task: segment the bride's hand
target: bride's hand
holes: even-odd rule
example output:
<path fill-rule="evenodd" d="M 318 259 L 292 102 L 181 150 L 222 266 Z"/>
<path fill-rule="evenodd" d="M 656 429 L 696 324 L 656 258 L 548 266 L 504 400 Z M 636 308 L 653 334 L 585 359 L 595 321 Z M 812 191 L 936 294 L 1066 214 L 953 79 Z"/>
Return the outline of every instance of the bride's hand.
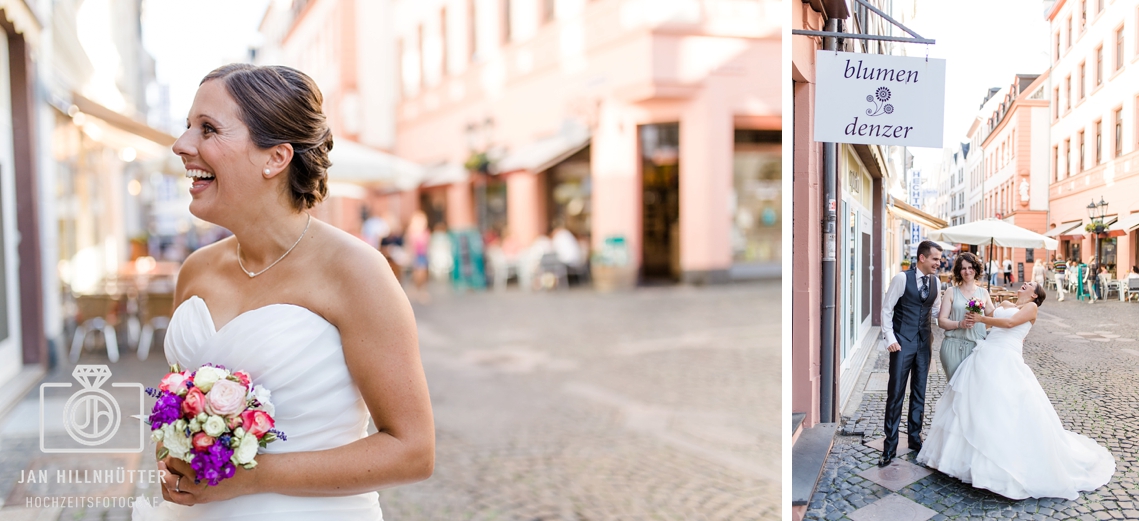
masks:
<path fill-rule="evenodd" d="M 238 466 L 232 478 L 223 480 L 216 486 L 210 486 L 204 481 L 195 484 L 196 473 L 189 464 L 179 459 L 168 456 L 158 461 L 158 469 L 165 473 L 162 485 L 162 493 L 164 500 L 177 504 L 188 506 L 203 503 L 226 500 L 256 492 L 253 472 Z M 258 461 L 262 460 L 268 455 L 258 455 Z"/>

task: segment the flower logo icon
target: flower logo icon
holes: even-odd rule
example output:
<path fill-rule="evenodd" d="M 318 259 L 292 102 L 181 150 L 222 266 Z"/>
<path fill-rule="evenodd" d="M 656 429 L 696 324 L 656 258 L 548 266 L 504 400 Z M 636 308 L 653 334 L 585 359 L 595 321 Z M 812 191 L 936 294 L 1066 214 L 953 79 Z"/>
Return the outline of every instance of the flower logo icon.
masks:
<path fill-rule="evenodd" d="M 875 94 L 866 96 L 866 101 L 874 104 L 874 109 L 866 109 L 867 116 L 877 116 L 883 114 L 893 114 L 894 108 L 892 104 L 886 103 L 891 97 L 891 93 L 889 89 L 883 86 L 876 89 Z"/>

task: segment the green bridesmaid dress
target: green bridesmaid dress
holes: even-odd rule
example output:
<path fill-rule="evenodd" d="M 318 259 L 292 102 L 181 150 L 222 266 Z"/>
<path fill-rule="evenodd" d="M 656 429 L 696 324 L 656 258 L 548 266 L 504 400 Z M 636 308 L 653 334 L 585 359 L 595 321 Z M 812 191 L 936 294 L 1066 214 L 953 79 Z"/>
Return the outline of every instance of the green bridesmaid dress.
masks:
<path fill-rule="evenodd" d="M 957 368 L 963 360 L 971 354 L 978 340 L 985 338 L 986 334 L 986 326 L 978 321 L 972 328 L 966 329 L 945 330 L 944 337 L 940 349 L 940 357 L 946 376 L 947 382 L 951 380 Z M 957 286 L 953 286 L 954 292 L 949 316 L 949 320 L 960 321 L 965 319 L 967 298 L 964 297 Z M 977 287 L 974 293 L 974 298 L 980 298 L 984 297 L 987 302 L 987 295 L 982 288 Z"/>

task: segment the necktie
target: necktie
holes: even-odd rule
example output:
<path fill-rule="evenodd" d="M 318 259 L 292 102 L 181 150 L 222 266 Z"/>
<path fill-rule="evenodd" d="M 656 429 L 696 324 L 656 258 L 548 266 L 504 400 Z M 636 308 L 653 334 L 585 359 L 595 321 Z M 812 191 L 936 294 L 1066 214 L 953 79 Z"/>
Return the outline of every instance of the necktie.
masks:
<path fill-rule="evenodd" d="M 920 292 L 923 301 L 927 299 L 929 294 L 928 279 L 928 275 L 922 277 L 922 284 Z"/>

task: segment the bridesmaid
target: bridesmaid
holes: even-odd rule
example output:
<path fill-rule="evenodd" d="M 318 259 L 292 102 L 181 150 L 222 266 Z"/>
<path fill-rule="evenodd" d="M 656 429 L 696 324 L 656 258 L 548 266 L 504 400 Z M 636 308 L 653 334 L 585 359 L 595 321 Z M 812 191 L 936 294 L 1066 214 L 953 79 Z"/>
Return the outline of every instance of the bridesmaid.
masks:
<path fill-rule="evenodd" d="M 953 267 L 953 287 L 944 295 L 938 317 L 938 325 L 946 331 L 940 349 L 941 362 L 946 374 L 946 381 L 950 381 L 959 364 L 970 355 L 977 341 L 986 337 L 986 329 L 984 324 L 977 322 L 970 327 L 965 321 L 967 301 L 975 298 L 984 304 L 986 316 L 993 316 L 995 307 L 988 292 L 976 283 L 978 277 L 982 276 L 982 264 L 972 252 L 962 252 L 957 258 Z"/>

